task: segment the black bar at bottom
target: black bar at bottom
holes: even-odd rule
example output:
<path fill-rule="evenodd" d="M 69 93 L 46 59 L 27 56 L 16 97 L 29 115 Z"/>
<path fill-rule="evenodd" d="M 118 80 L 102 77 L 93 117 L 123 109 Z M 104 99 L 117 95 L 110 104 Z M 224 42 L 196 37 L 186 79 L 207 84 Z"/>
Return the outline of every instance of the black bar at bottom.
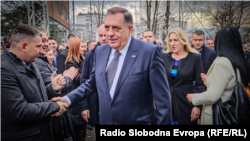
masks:
<path fill-rule="evenodd" d="M 167 139 L 167 138 L 172 139 L 218 139 L 222 137 L 224 138 L 231 139 L 250 139 L 250 137 L 248 137 L 250 133 L 250 126 L 248 125 L 243 125 L 235 126 L 237 125 L 225 126 L 217 126 L 207 125 L 202 126 L 184 125 L 177 125 L 179 126 L 171 125 L 149 125 L 151 126 L 143 125 L 98 125 L 100 126 L 96 126 L 97 131 L 96 135 L 96 139 L 97 141 L 106 140 L 110 140 L 108 141 L 114 140 L 116 141 L 122 139 L 128 139 L 129 141 L 141 139 Z"/>

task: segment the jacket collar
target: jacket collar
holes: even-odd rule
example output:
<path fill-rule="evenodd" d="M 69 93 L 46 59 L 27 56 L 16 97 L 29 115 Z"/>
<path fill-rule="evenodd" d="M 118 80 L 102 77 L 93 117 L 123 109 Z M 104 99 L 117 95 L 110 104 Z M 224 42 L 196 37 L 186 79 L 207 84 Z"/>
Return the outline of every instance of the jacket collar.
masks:
<path fill-rule="evenodd" d="M 95 47 L 96 47 L 101 45 L 99 41 Z"/>
<path fill-rule="evenodd" d="M 49 63 L 46 56 L 39 55 L 39 57 L 38 58 L 48 63 Z"/>
<path fill-rule="evenodd" d="M 154 43 L 152 43 L 158 46 L 160 45 L 154 40 Z"/>
<path fill-rule="evenodd" d="M 4 50 L 3 54 L 2 55 L 6 57 L 6 59 L 10 60 L 9 61 L 19 72 L 26 73 L 26 67 L 24 63 L 20 59 L 16 57 L 11 53 L 7 50 Z"/>
<path fill-rule="evenodd" d="M 203 60 L 203 57 L 205 53 L 206 48 L 205 44 L 204 44 L 201 49 L 202 50 L 201 53 L 201 60 Z"/>

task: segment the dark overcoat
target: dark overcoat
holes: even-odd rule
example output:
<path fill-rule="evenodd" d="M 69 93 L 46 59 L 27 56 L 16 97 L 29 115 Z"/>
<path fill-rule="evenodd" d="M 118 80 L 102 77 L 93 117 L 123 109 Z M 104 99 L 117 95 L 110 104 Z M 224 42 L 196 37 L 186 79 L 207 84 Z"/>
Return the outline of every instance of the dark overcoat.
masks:
<path fill-rule="evenodd" d="M 1 139 L 5 141 L 25 140 L 26 141 L 49 141 L 53 140 L 51 129 L 51 115 L 55 113 L 60 109 L 59 105 L 55 102 L 48 100 L 48 96 L 59 95 L 52 88 L 51 84 L 45 87 L 43 80 L 37 67 L 35 63 L 31 63 L 30 68 L 27 68 L 20 59 L 19 59 L 13 54 L 6 50 L 5 50 L 1 56 Z"/>
<path fill-rule="evenodd" d="M 197 124 L 197 120 L 191 122 L 191 112 L 194 106 L 193 104 L 188 101 L 186 97 L 188 93 L 189 94 L 194 93 L 194 80 L 195 82 L 195 89 L 196 93 L 200 93 L 204 91 L 205 91 L 205 86 L 200 76 L 200 75 L 203 71 L 201 59 L 199 54 L 189 52 L 187 56 L 179 61 L 178 69 L 177 71 L 177 75 L 174 81 L 172 80 L 171 76 L 171 72 L 173 65 L 175 61 L 171 56 L 171 53 L 162 53 L 162 58 L 164 62 L 164 66 L 167 76 L 169 84 L 171 95 L 172 106 L 173 116 L 174 120 L 179 122 L 179 124 Z"/>

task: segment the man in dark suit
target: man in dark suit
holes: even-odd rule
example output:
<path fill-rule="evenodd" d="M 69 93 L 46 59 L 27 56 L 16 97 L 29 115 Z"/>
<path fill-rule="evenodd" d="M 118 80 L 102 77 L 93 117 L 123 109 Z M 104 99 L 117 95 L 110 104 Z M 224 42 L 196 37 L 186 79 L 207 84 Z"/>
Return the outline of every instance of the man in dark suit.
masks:
<path fill-rule="evenodd" d="M 62 74 L 65 70 L 65 61 L 68 54 L 68 51 L 71 41 L 76 38 L 78 37 L 72 34 L 69 34 L 68 37 L 68 47 L 66 47 L 66 49 L 61 52 L 57 57 L 58 72 L 58 74 Z"/>
<path fill-rule="evenodd" d="M 192 43 L 194 46 L 194 48 L 201 56 L 203 67 L 204 74 L 206 74 L 208 71 L 210 67 L 214 60 L 217 56 L 214 50 L 205 46 L 205 35 L 203 31 L 199 30 L 198 30 L 194 32 L 192 38 Z"/>
<path fill-rule="evenodd" d="M 64 78 L 60 75 L 55 78 L 55 71 L 51 77 L 51 84 L 45 86 L 39 70 L 34 62 L 39 55 L 39 50 L 42 45 L 42 36 L 40 32 L 31 26 L 25 25 L 18 25 L 13 31 L 11 35 L 11 43 L 10 50 L 5 50 L 1 57 L 1 127 L 1 139 L 5 141 L 14 141 L 18 140 L 33 141 L 52 141 L 51 124 L 51 115 L 55 114 L 58 110 L 61 115 L 66 110 L 67 104 L 58 101 L 57 103 L 49 100 L 50 98 L 60 94 L 58 90 L 62 88 L 65 84 Z"/>
<path fill-rule="evenodd" d="M 82 84 L 75 90 L 63 97 L 58 97 L 51 99 L 54 101 L 61 101 L 67 103 L 72 106 L 76 104 L 81 100 L 88 97 L 95 92 L 98 91 L 99 105 L 99 117 L 101 125 L 119 124 L 128 125 L 137 125 L 141 124 L 148 125 L 154 124 L 155 122 L 159 125 L 171 124 L 172 113 L 171 106 L 171 98 L 166 74 L 164 68 L 164 64 L 160 52 L 159 47 L 153 44 L 150 44 L 136 39 L 131 36 L 133 29 L 133 19 L 131 14 L 126 9 L 118 7 L 115 7 L 108 10 L 105 20 L 105 26 L 108 43 L 97 47 L 95 50 L 94 61 L 94 66 L 90 78 Z M 156 109 L 154 111 L 154 103 L 155 101 Z"/>
<path fill-rule="evenodd" d="M 86 122 L 88 122 L 88 128 L 91 129 L 97 125 L 99 124 L 99 108 L 98 95 L 99 94 L 95 93 L 88 98 L 83 100 L 82 103 L 83 103 L 83 107 L 80 107 L 82 111 L 81 113 Z M 99 41 L 94 49 L 93 49 L 87 53 L 85 57 L 84 64 L 81 77 L 81 81 L 80 82 L 81 84 L 88 80 L 91 74 L 91 70 L 93 69 L 94 61 L 94 55 L 96 47 L 107 43 L 105 29 L 104 24 L 98 28 L 98 37 Z"/>

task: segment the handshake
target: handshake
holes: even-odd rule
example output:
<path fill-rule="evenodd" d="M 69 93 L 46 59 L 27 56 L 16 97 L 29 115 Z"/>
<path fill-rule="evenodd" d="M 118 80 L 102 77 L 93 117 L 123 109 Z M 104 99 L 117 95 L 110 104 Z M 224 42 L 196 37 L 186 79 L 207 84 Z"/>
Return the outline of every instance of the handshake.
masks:
<path fill-rule="evenodd" d="M 52 98 L 51 100 L 57 103 L 60 107 L 59 111 L 52 115 L 53 116 L 59 116 L 65 112 L 67 110 L 65 109 L 69 107 L 69 105 L 65 98 L 61 97 L 54 97 L 56 98 Z"/>

